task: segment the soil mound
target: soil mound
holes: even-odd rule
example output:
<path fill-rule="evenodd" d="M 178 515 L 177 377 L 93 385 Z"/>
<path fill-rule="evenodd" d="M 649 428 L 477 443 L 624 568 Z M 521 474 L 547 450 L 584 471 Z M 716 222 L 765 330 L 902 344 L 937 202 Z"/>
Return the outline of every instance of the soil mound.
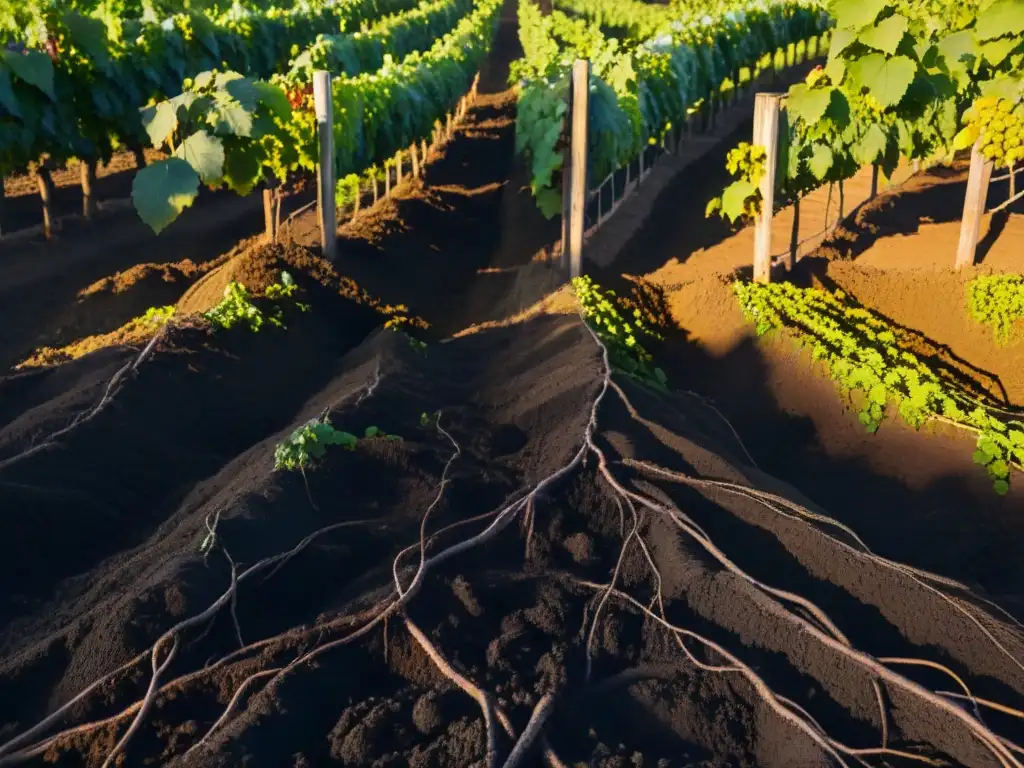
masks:
<path fill-rule="evenodd" d="M 947 672 L 907 661 L 920 658 L 954 672 L 974 696 L 1018 708 L 1024 703 L 1024 642 L 1019 626 L 984 595 L 908 567 L 884 560 L 793 489 L 758 470 L 731 426 L 700 397 L 653 393 L 627 380 L 606 381 L 600 349 L 576 317 L 562 315 L 480 332 L 420 351 L 401 334 L 379 332 L 322 370 L 290 373 L 292 399 L 277 424 L 255 424 L 254 396 L 218 382 L 220 413 L 173 379 L 173 399 L 130 399 L 148 381 L 169 379 L 158 354 L 117 397 L 120 419 L 188 421 L 189 443 L 167 425 L 120 433 L 125 455 L 98 461 L 116 474 L 130 457 L 149 454 L 150 482 L 175 488 L 164 496 L 96 482 L 85 495 L 109 511 L 74 510 L 80 523 L 60 549 L 51 538 L 24 546 L 39 558 L 26 579 L 38 596 L 10 606 L 0 649 L 0 761 L 56 731 L 13 743 L 9 740 L 98 679 L 135 660 L 66 713 L 78 729 L 41 746 L 27 764 L 100 765 L 135 717 L 152 675 L 147 649 L 172 627 L 155 656 L 162 667 L 153 702 L 126 748 L 124 765 L 221 766 L 484 766 L 489 728 L 470 692 L 488 697 L 496 754 L 503 761 L 534 714 L 543 726 L 522 764 L 608 765 L 812 767 L 874 759 L 910 766 L 915 755 L 973 767 L 1000 765 L 973 703 L 930 691 L 961 691 Z M 352 452 L 335 446 L 303 474 L 272 472 L 274 448 L 305 420 L 326 414 L 334 426 L 361 438 Z M 10 385 L 46 404 L 56 402 L 75 374 L 98 389 L 119 353 L 111 350 Z M 80 481 L 91 423 L 70 434 L 59 452 L 42 452 L 51 483 Z M 27 460 L 0 470 L 4 509 L 29 511 L 31 502 L 12 487 L 39 483 L 44 467 Z M 289 361 L 248 350 L 260 369 L 246 383 L 264 393 Z M 1020 720 L 986 706 L 983 723 L 1006 738 L 1021 740 Z M 60 558 L 113 536 L 118 548 L 68 570 Z M 48 531 L 74 523 L 49 515 Z M 1006 593 L 1021 592 L 1020 580 L 1003 584 Z"/>

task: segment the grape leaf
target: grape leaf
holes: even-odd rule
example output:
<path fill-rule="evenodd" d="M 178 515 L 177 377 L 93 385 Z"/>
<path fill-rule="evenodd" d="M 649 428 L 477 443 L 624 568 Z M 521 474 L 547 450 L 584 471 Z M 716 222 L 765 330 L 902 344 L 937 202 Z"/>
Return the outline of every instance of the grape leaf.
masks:
<path fill-rule="evenodd" d="M 196 172 L 205 184 L 213 184 L 222 178 L 224 169 L 225 155 L 222 140 L 204 131 L 199 131 L 185 139 L 175 150 L 174 156 L 185 160 Z"/>
<path fill-rule="evenodd" d="M 822 181 L 826 176 L 833 165 L 834 161 L 834 156 L 832 150 L 827 146 L 820 144 L 815 144 L 812 151 L 812 155 L 807 163 L 812 173 L 817 180 Z"/>
<path fill-rule="evenodd" d="M 102 69 L 106 69 L 110 61 L 108 51 L 109 42 L 106 25 L 99 19 L 84 16 L 74 11 L 70 11 L 64 14 L 63 20 L 68 29 L 70 42 L 90 59 L 91 63 L 97 65 Z"/>
<path fill-rule="evenodd" d="M 978 124 L 972 123 L 961 130 L 955 137 L 953 141 L 953 150 L 959 150 L 969 148 L 976 142 L 980 135 L 980 128 Z"/>
<path fill-rule="evenodd" d="M 722 213 L 732 221 L 740 219 L 745 213 L 745 200 L 758 190 L 751 182 L 741 179 L 730 184 L 725 190 L 722 196 Z"/>
<path fill-rule="evenodd" d="M 882 53 L 868 55 L 849 63 L 848 71 L 860 85 L 867 88 L 883 107 L 893 106 L 901 100 L 913 80 L 917 70 L 915 62 L 906 56 L 896 56 L 889 59 Z"/>
<path fill-rule="evenodd" d="M 829 105 L 834 88 L 812 89 L 801 83 L 790 88 L 786 101 L 786 111 L 809 124 L 817 123 L 824 115 Z"/>
<path fill-rule="evenodd" d="M 860 32 L 857 39 L 865 45 L 871 48 L 882 51 L 890 55 L 895 53 L 908 28 L 908 20 L 900 14 L 896 14 L 887 18 L 881 22 Z"/>
<path fill-rule="evenodd" d="M 217 104 L 215 109 L 208 114 L 208 121 L 217 135 L 233 135 L 241 137 L 252 137 L 254 121 L 252 113 L 240 105 L 231 103 Z"/>
<path fill-rule="evenodd" d="M 975 28 L 975 33 L 979 40 L 985 41 L 990 40 L 1006 35 L 1017 35 L 1024 32 L 1024 4 L 1019 0 L 998 0 L 979 13 Z"/>
<path fill-rule="evenodd" d="M 286 94 L 281 88 L 262 81 L 253 82 L 253 88 L 259 100 L 259 102 L 269 108 L 274 114 L 283 119 L 287 119 L 292 110 Z"/>
<path fill-rule="evenodd" d="M 190 165 L 182 159 L 172 157 L 147 166 L 138 171 L 133 181 L 132 190 L 133 202 L 142 220 L 152 228 L 158 234 L 178 217 L 183 210 L 192 204 L 198 193 L 199 177 Z"/>
<path fill-rule="evenodd" d="M 0 67 L 0 103 L 13 117 L 20 118 L 22 115 L 20 105 L 14 92 L 12 86 L 9 73 L 6 69 Z"/>
<path fill-rule="evenodd" d="M 840 54 L 854 42 L 857 38 L 857 34 L 855 30 L 845 29 L 840 28 L 835 30 L 829 47 L 828 56 L 829 63 L 836 61 L 840 61 Z"/>
<path fill-rule="evenodd" d="M 224 164 L 224 180 L 230 189 L 240 195 L 245 196 L 250 194 L 262 177 L 263 153 L 260 147 L 250 142 L 246 142 L 243 146 L 231 148 L 226 157 Z"/>
<path fill-rule="evenodd" d="M 982 44 L 981 48 L 984 59 L 994 66 L 998 66 L 1011 52 L 1017 48 L 1019 41 L 1017 38 L 1009 37 L 1007 38 L 995 39 Z"/>
<path fill-rule="evenodd" d="M 888 137 L 879 124 L 873 123 L 868 128 L 864 135 L 852 148 L 853 157 L 862 165 L 874 164 L 885 152 L 888 142 Z"/>
<path fill-rule="evenodd" d="M 173 104 L 169 102 L 162 102 L 156 105 L 140 109 L 142 123 L 154 147 L 161 147 L 177 128 L 178 124 L 177 112 Z"/>
<path fill-rule="evenodd" d="M 561 192 L 550 187 L 544 187 L 536 190 L 535 193 L 536 202 L 539 210 L 547 219 L 552 219 L 561 212 L 562 204 L 562 197 Z"/>
<path fill-rule="evenodd" d="M 958 79 L 969 77 L 969 67 L 972 61 L 980 55 L 980 48 L 974 36 L 969 29 L 946 36 L 937 45 L 938 51 L 944 62 L 947 69 Z"/>
<path fill-rule="evenodd" d="M 836 20 L 837 26 L 842 29 L 858 29 L 873 23 L 881 11 L 885 9 L 888 4 L 888 0 L 835 0 L 831 7 L 831 14 Z"/>
<path fill-rule="evenodd" d="M 49 56 L 44 53 L 36 51 L 28 51 L 22 54 L 11 51 L 3 51 L 3 57 L 15 75 L 21 80 L 37 88 L 52 99 L 55 99 L 53 63 Z"/>

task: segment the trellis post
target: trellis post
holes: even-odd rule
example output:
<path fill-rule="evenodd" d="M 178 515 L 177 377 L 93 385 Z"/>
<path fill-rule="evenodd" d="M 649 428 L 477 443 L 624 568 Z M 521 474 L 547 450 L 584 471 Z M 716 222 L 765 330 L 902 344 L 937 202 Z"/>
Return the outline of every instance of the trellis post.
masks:
<path fill-rule="evenodd" d="M 758 282 L 770 282 L 772 244 L 771 237 L 778 156 L 780 114 L 783 94 L 777 93 L 758 93 L 755 97 L 753 137 L 752 142 L 754 146 L 763 146 L 766 152 L 765 171 L 759 187 L 762 199 L 761 210 L 756 218 L 753 267 L 754 280 Z"/>
<path fill-rule="evenodd" d="M 977 245 L 979 240 L 981 223 L 985 210 L 989 185 L 994 164 L 984 156 L 981 150 L 979 140 L 972 149 L 969 173 L 955 265 L 956 271 L 975 263 Z"/>
<path fill-rule="evenodd" d="M 323 71 L 315 71 L 313 78 L 314 104 L 319 144 L 319 160 L 317 172 L 318 186 L 318 216 L 321 233 L 322 250 L 325 258 L 332 262 L 336 257 L 337 231 L 333 134 L 333 109 L 330 73 Z"/>
<path fill-rule="evenodd" d="M 587 191 L 587 156 L 590 64 L 588 60 L 579 59 L 574 62 L 569 104 L 570 138 L 568 165 L 563 170 L 563 192 L 562 255 L 563 268 L 567 267 L 572 278 L 582 275 L 582 256 L 584 225 Z"/>

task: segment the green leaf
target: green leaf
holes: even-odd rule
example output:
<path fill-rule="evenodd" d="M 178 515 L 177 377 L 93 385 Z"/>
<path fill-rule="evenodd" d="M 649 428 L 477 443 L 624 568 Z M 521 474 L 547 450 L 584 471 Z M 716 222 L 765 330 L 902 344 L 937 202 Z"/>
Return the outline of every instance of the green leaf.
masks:
<path fill-rule="evenodd" d="M 857 34 L 856 30 L 839 28 L 834 31 L 828 53 L 828 62 L 841 61 L 840 54 L 854 42 L 857 38 Z M 833 84 L 838 82 L 833 78 Z"/>
<path fill-rule="evenodd" d="M 199 131 L 186 139 L 175 149 L 174 156 L 185 160 L 198 174 L 204 183 L 213 184 L 222 179 L 224 171 L 225 157 L 223 142 L 205 131 Z"/>
<path fill-rule="evenodd" d="M 869 165 L 875 163 L 885 152 L 888 142 L 888 137 L 879 124 L 873 123 L 868 128 L 864 135 L 852 148 L 852 153 L 857 162 L 863 165 Z"/>
<path fill-rule="evenodd" d="M 722 208 L 722 201 L 720 197 L 717 197 L 712 199 L 707 203 L 705 211 L 705 218 L 709 218 L 721 212 Z"/>
<path fill-rule="evenodd" d="M 164 144 L 177 128 L 178 124 L 177 110 L 171 102 L 162 102 L 157 105 L 141 109 L 141 120 L 153 146 L 159 148 Z"/>
<path fill-rule="evenodd" d="M 225 182 L 231 190 L 242 196 L 246 196 L 251 193 L 262 177 L 264 154 L 262 147 L 251 142 L 247 142 L 241 146 L 233 147 L 228 151 L 224 162 L 223 177 Z"/>
<path fill-rule="evenodd" d="M 885 405 L 887 400 L 887 392 L 885 386 L 882 384 L 876 384 L 871 389 L 868 395 L 871 401 L 880 405 Z"/>
<path fill-rule="evenodd" d="M 132 200 L 142 220 L 152 228 L 158 234 L 178 217 L 183 210 L 192 204 L 198 193 L 199 178 L 195 170 L 186 162 L 178 158 L 171 158 L 154 163 L 139 170 L 134 179 L 132 189 Z"/>
<path fill-rule="evenodd" d="M 253 89 L 260 103 L 266 107 L 277 116 L 283 119 L 287 119 L 291 115 L 292 109 L 290 103 L 284 90 L 277 86 L 261 81 L 257 81 L 253 83 Z"/>
<path fill-rule="evenodd" d="M 830 103 L 834 88 L 811 89 L 805 84 L 799 84 L 790 88 L 785 102 L 787 112 L 809 124 L 817 123 L 824 115 Z"/>
<path fill-rule="evenodd" d="M 9 73 L 7 69 L 0 68 L 0 104 L 14 117 L 21 118 L 22 116 L 20 105 L 13 90 Z"/>
<path fill-rule="evenodd" d="M 985 41 L 990 40 L 1006 35 L 1018 35 L 1024 31 L 1024 3 L 1019 0 L 997 0 L 978 15 L 975 32 L 979 40 Z"/>
<path fill-rule="evenodd" d="M 982 54 L 985 60 L 994 66 L 998 66 L 1010 53 L 1018 47 L 1019 43 L 1019 39 L 1010 37 L 993 40 L 985 43 L 981 46 Z"/>
<path fill-rule="evenodd" d="M 210 86 L 214 79 L 215 74 L 212 70 L 201 72 L 194 77 L 192 89 L 197 91 L 204 90 Z"/>
<path fill-rule="evenodd" d="M 550 219 L 561 213 L 562 201 L 562 196 L 560 191 L 549 187 L 543 187 L 535 191 L 535 197 L 537 205 L 540 211 L 546 218 Z"/>
<path fill-rule="evenodd" d="M 891 55 L 895 53 L 908 28 L 908 20 L 900 14 L 896 14 L 887 18 L 875 26 L 871 26 L 859 33 L 858 40 L 865 45 Z"/>
<path fill-rule="evenodd" d="M 1010 486 L 1008 482 L 1004 479 L 998 479 L 993 482 L 993 487 L 995 491 L 998 495 L 1005 495 L 1010 491 Z"/>
<path fill-rule="evenodd" d="M 815 144 L 812 150 L 812 155 L 808 161 L 808 165 L 812 173 L 817 180 L 822 181 L 831 169 L 834 162 L 834 156 L 832 150 L 827 146 L 820 144 Z"/>
<path fill-rule="evenodd" d="M 74 11 L 67 11 L 62 18 L 69 34 L 70 42 L 90 59 L 91 63 L 105 69 L 110 61 L 108 52 L 109 42 L 106 25 L 100 19 L 84 16 Z"/>
<path fill-rule="evenodd" d="M 866 56 L 849 64 L 848 71 L 857 84 L 867 88 L 883 107 L 894 106 L 901 100 L 913 80 L 917 70 L 916 62 L 905 56 L 897 56 L 889 58 L 879 53 Z"/>
<path fill-rule="evenodd" d="M 376 437 L 379 433 L 379 428 L 375 426 L 368 426 L 365 431 L 365 438 L 372 438 Z"/>
<path fill-rule="evenodd" d="M 888 5 L 887 0 L 834 0 L 831 6 L 831 14 L 836 20 L 837 26 L 842 29 L 858 29 L 873 23 L 877 17 Z"/>
<path fill-rule="evenodd" d="M 3 55 L 4 59 L 15 75 L 21 80 L 37 88 L 52 99 L 55 99 L 54 86 L 54 74 L 53 63 L 49 56 L 44 53 L 36 51 L 29 51 L 23 54 L 4 50 Z"/>
<path fill-rule="evenodd" d="M 944 61 L 947 69 L 957 77 L 969 76 L 969 64 L 980 55 L 980 48 L 974 36 L 969 29 L 949 35 L 941 40 L 937 46 L 940 55 Z"/>
<path fill-rule="evenodd" d="M 745 200 L 757 192 L 757 187 L 747 180 L 741 179 L 730 184 L 725 190 L 722 196 L 722 213 L 732 221 L 740 219 L 745 214 Z"/>
<path fill-rule="evenodd" d="M 215 109 L 208 115 L 208 121 L 217 135 L 233 135 L 241 137 L 252 137 L 254 125 L 253 114 L 240 105 L 231 103 L 217 105 Z"/>

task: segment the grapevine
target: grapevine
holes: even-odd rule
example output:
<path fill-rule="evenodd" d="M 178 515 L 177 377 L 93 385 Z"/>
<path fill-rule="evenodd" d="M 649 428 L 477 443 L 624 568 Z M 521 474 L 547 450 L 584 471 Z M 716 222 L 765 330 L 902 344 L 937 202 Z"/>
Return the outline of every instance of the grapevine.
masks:
<path fill-rule="evenodd" d="M 794 334 L 797 342 L 809 350 L 812 358 L 825 364 L 830 375 L 842 391 L 860 393 L 858 418 L 868 432 L 876 432 L 884 419 L 888 405 L 893 402 L 901 419 L 917 430 L 932 420 L 972 432 L 976 437 L 975 462 L 984 467 L 995 491 L 1002 496 L 1009 491 L 1011 470 L 1024 471 L 1024 422 L 1000 409 L 992 407 L 946 378 L 941 377 L 910 351 L 899 346 L 897 333 L 882 316 L 857 304 L 846 293 L 799 288 L 788 283 L 767 284 L 736 282 L 733 286 L 745 316 L 753 323 L 759 336 L 784 327 Z"/>
<path fill-rule="evenodd" d="M 889 177 L 901 159 L 931 164 L 949 161 L 953 152 L 980 142 L 985 156 L 1006 167 L 1022 160 L 1020 126 L 1024 55 L 1024 4 L 1017 0 L 932 0 L 928 2 L 871 0 L 835 0 L 829 5 L 836 24 L 826 64 L 801 83 L 790 88 L 784 101 L 789 131 L 781 138 L 782 154 L 777 193 L 781 205 L 827 183 L 841 181 L 854 175 L 861 167 L 874 164 Z M 750 182 L 742 175 L 733 182 L 732 205 L 715 205 L 709 210 L 735 220 L 751 214 L 738 191 Z"/>

